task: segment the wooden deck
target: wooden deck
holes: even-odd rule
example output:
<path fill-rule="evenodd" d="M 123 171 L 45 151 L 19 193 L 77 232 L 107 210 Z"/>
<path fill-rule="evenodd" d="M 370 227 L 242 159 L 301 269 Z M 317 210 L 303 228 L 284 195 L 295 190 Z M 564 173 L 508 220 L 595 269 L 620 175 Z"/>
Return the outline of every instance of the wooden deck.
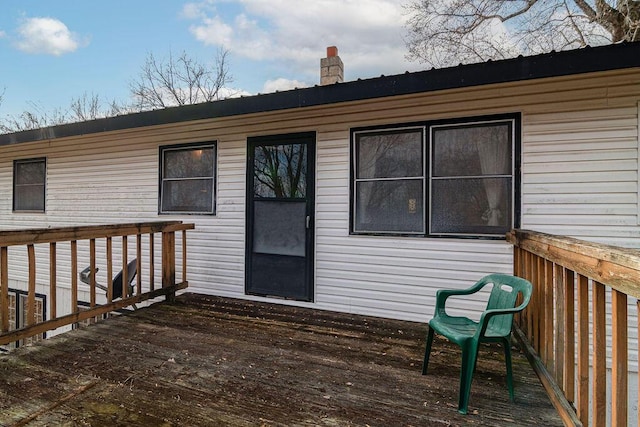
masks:
<path fill-rule="evenodd" d="M 426 325 L 422 324 L 295 308 L 184 293 L 172 304 L 160 303 L 8 353 L 0 356 L 0 425 L 51 426 L 55 425 L 238 426 L 318 425 L 323 426 L 527 425 L 563 425 L 524 356 L 514 353 L 516 403 L 509 402 L 501 348 L 483 348 L 473 383 L 468 416 L 457 414 L 460 350 L 436 339 L 427 377 L 420 374 Z"/>

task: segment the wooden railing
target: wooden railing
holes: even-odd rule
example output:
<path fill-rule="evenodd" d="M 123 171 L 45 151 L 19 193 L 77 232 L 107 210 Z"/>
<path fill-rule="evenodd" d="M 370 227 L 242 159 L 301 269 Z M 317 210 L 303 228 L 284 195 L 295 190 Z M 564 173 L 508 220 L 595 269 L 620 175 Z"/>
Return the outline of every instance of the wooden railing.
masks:
<path fill-rule="evenodd" d="M 514 230 L 507 235 L 507 240 L 514 245 L 514 274 L 529 279 L 534 285 L 534 293 L 529 306 L 516 321 L 520 332 L 537 355 L 532 361 L 552 400 L 568 425 L 577 424 L 600 426 L 610 425 L 615 426 L 640 425 L 640 419 L 628 422 L 629 358 L 629 332 L 637 340 L 640 288 L 640 251 L 593 243 L 570 238 L 523 230 Z M 611 383 L 609 396 L 607 396 L 607 346 L 610 350 Z M 563 395 L 571 405 L 563 404 Z M 629 304 L 633 309 L 630 316 L 628 312 Z M 606 311 L 610 294 L 610 309 Z"/>
<path fill-rule="evenodd" d="M 176 291 L 187 287 L 186 266 L 186 231 L 194 228 L 194 224 L 184 224 L 178 221 L 144 223 L 6 231 L 0 233 L 0 345 L 6 344 L 95 317 L 160 296 L 172 299 Z M 20 290 L 27 295 L 23 327 L 10 330 L 9 287 L 21 282 L 26 289 Z M 37 289 L 46 295 L 46 320 L 36 321 L 36 302 Z M 131 251 L 135 253 L 137 276 L 132 290 L 128 287 L 127 268 Z M 122 298 L 113 299 L 113 274 L 122 268 Z M 106 294 L 98 296 L 96 275 L 99 267 L 106 268 Z M 79 260 L 85 260 L 89 267 L 87 286 L 79 283 Z M 176 283 L 176 243 L 181 245 L 182 257 L 180 268 L 182 278 Z M 86 295 L 88 299 L 88 308 L 81 310 L 78 304 L 80 294 Z M 155 254 L 161 250 L 161 264 L 157 265 Z M 161 274 L 161 285 L 156 285 L 156 274 Z M 177 243 L 176 232 L 181 234 Z M 79 289 L 79 285 L 89 289 Z M 155 238 L 159 233 L 160 241 Z M 60 309 L 59 305 L 68 309 Z"/>

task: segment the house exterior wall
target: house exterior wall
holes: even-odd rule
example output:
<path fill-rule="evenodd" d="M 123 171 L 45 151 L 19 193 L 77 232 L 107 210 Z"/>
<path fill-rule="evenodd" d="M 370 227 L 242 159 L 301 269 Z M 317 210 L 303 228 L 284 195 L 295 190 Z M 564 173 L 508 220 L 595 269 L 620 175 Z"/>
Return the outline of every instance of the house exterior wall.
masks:
<path fill-rule="evenodd" d="M 512 271 L 512 246 L 500 240 L 349 235 L 350 137 L 351 128 L 510 113 L 522 113 L 521 227 L 625 246 L 640 247 L 640 228 L 638 224 L 638 101 L 640 97 L 640 69 L 621 71 L 468 88 L 181 123 L 0 147 L 0 225 L 5 229 L 177 219 L 196 223 L 196 229 L 188 233 L 190 291 L 258 300 L 266 299 L 244 295 L 246 137 L 298 132 L 316 131 L 315 303 L 269 300 L 273 302 L 424 322 L 432 315 L 436 288 L 464 288 L 487 273 Z M 159 146 L 217 140 L 217 215 L 158 215 Z M 43 156 L 47 158 L 46 214 L 12 213 L 12 160 Z M 482 296 L 476 301 L 455 301 L 454 308 L 465 313 L 481 311 Z M 26 265 L 19 254 L 12 259 L 10 275 L 17 275 Z M 47 281 L 42 268 L 37 279 Z"/>

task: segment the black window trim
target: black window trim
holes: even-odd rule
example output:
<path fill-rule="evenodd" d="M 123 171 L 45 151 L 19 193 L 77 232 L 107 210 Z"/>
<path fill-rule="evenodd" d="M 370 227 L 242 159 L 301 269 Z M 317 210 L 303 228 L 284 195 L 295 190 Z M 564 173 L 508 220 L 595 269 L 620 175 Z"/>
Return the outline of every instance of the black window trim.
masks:
<path fill-rule="evenodd" d="M 480 116 L 460 117 L 447 119 L 431 120 L 383 125 L 360 127 L 350 129 L 350 158 L 349 213 L 349 234 L 356 236 L 404 237 L 425 238 L 445 238 L 487 240 L 504 240 L 505 236 L 493 234 L 469 233 L 431 233 L 430 217 L 431 213 L 431 194 L 432 128 L 442 127 L 461 126 L 511 121 L 512 130 L 512 228 L 519 228 L 521 219 L 521 163 L 522 137 L 521 133 L 522 119 L 522 112 Z M 369 132 L 380 132 L 396 130 L 425 127 L 423 152 L 424 152 L 423 166 L 425 170 L 424 203 L 423 215 L 425 222 L 425 229 L 424 233 L 390 232 L 368 232 L 355 230 L 355 219 L 356 193 L 355 189 L 356 175 L 356 160 L 357 156 L 355 134 Z"/>
<path fill-rule="evenodd" d="M 218 144 L 217 140 L 209 140 L 211 141 L 194 142 L 177 144 L 165 145 L 159 147 L 158 191 L 158 215 L 194 215 L 215 216 L 217 212 L 217 197 L 218 175 Z M 207 212 L 200 212 L 186 211 L 182 212 L 174 211 L 162 211 L 163 184 L 164 180 L 163 174 L 164 168 L 164 153 L 167 151 L 173 151 L 194 149 L 197 148 L 213 148 L 213 182 L 211 211 Z"/>
<path fill-rule="evenodd" d="M 12 212 L 17 213 L 46 213 L 47 180 L 47 174 L 48 166 L 46 157 L 38 157 L 34 158 L 14 159 L 13 164 L 12 207 Z M 43 161 L 45 169 L 44 180 L 42 185 L 43 187 L 42 201 L 43 207 L 42 209 L 16 209 L 16 198 L 17 172 L 17 165 L 29 163 L 38 163 Z"/>

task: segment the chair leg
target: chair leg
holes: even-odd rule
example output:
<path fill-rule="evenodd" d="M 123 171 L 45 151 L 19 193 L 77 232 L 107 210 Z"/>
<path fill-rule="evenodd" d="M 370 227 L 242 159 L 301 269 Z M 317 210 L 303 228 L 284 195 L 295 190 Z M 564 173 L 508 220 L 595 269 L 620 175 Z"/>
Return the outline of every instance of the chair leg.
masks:
<path fill-rule="evenodd" d="M 434 336 L 434 330 L 430 327 L 429 326 L 426 342 L 425 352 L 424 357 L 422 369 L 422 375 L 426 375 L 429 361 L 432 344 Z"/>
<path fill-rule="evenodd" d="M 458 412 L 462 414 L 467 414 L 470 393 L 473 376 L 475 369 L 478 351 L 477 342 L 476 345 L 466 345 L 462 346 L 462 362 L 460 378 L 459 405 Z"/>
<path fill-rule="evenodd" d="M 510 342 L 508 338 L 503 340 L 505 356 L 506 369 L 507 383 L 508 388 L 511 402 L 515 401 L 513 382 L 512 365 Z"/>

